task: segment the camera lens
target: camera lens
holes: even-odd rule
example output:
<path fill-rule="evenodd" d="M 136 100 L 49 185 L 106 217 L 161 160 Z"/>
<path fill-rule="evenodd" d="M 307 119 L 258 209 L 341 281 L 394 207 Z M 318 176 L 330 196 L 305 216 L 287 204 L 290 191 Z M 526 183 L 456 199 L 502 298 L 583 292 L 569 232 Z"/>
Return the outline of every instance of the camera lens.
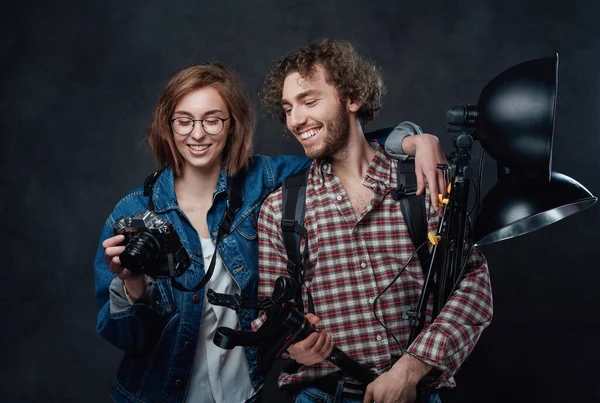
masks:
<path fill-rule="evenodd" d="M 156 238 L 151 234 L 147 232 L 143 232 L 133 237 L 126 247 L 123 253 L 120 255 L 120 259 L 123 266 L 135 274 L 142 274 L 148 271 L 151 263 L 158 255 L 160 251 L 160 244 Z"/>

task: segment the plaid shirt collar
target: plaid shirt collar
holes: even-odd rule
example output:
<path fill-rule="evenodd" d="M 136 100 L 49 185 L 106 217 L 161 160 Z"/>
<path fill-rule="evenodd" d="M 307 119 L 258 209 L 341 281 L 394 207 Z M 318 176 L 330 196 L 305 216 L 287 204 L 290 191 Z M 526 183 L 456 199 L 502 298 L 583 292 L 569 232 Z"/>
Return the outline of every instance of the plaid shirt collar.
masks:
<path fill-rule="evenodd" d="M 370 162 L 363 180 L 363 185 L 372 189 L 375 193 L 375 197 L 380 201 L 388 190 L 395 186 L 397 174 L 391 159 L 377 142 L 369 142 L 370 146 L 374 148 L 376 153 Z M 334 174 L 333 168 L 331 162 L 327 160 L 313 160 L 313 169 L 313 179 L 317 179 L 323 184 L 331 181 Z"/>

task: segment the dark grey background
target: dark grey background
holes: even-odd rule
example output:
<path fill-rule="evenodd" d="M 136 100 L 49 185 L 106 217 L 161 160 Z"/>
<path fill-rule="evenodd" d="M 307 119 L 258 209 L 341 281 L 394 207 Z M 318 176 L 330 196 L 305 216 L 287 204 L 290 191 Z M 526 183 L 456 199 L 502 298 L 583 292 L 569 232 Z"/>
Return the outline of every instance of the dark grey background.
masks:
<path fill-rule="evenodd" d="M 93 290 L 92 261 L 102 223 L 118 199 L 156 168 L 143 136 L 155 102 L 168 79 L 183 66 L 216 59 L 235 69 L 255 95 L 273 60 L 300 45 L 326 37 L 352 40 L 364 55 L 376 61 L 384 73 L 388 89 L 383 108 L 373 127 L 382 127 L 410 118 L 438 136 L 447 151 L 451 151 L 451 136 L 445 132 L 445 110 L 452 105 L 475 103 L 485 83 L 513 64 L 558 53 L 561 59 L 554 148 L 554 169 L 576 179 L 597 195 L 600 191 L 598 152 L 600 121 L 600 28 L 597 23 L 600 3 L 594 1 L 492 0 L 446 1 L 281 1 L 227 2 L 133 1 L 25 1 L 4 3 L 0 18 L 1 136 L 1 236 L 4 253 L 1 287 L 0 402 L 106 402 L 121 353 L 95 333 L 96 309 Z M 600 401 L 598 378 L 600 316 L 596 313 L 600 301 L 598 259 L 600 207 L 593 208 L 529 235 L 485 247 L 494 285 L 495 319 L 458 375 L 458 388 L 443 394 L 445 402 L 553 402 Z M 263 154 L 303 153 L 292 137 L 282 135 L 282 127 L 271 117 L 260 117 L 255 149 Z M 486 189 L 494 180 L 494 162 L 486 161 Z M 282 401 L 270 382 L 268 402 Z"/>

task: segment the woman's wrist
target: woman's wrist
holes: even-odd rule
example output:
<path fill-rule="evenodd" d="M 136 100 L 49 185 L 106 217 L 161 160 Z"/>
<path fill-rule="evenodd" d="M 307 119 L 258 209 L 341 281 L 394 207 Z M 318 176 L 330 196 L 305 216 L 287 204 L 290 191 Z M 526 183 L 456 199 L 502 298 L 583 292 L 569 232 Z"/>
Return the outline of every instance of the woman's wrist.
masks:
<path fill-rule="evenodd" d="M 123 281 L 124 285 L 125 292 L 129 300 L 134 304 L 145 292 L 147 287 L 147 283 L 144 275 L 140 275 L 134 278 L 130 278 Z"/>

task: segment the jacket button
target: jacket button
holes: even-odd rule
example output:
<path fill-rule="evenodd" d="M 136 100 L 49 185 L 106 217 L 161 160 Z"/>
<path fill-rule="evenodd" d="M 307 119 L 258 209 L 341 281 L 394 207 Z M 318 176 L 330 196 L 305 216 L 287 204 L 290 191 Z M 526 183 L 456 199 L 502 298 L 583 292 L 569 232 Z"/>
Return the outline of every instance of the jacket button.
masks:
<path fill-rule="evenodd" d="M 200 256 L 200 253 L 198 249 L 196 248 L 194 248 L 194 253 L 196 256 Z"/>
<path fill-rule="evenodd" d="M 192 343 L 188 341 L 187 340 L 184 344 L 184 349 L 189 349 L 191 347 Z"/>
<path fill-rule="evenodd" d="M 184 384 L 184 382 L 180 379 L 179 379 L 175 381 L 175 385 L 177 388 L 181 388 Z"/>
<path fill-rule="evenodd" d="M 195 303 L 199 302 L 200 300 L 200 298 L 198 294 L 194 294 L 192 297 L 192 301 Z"/>

